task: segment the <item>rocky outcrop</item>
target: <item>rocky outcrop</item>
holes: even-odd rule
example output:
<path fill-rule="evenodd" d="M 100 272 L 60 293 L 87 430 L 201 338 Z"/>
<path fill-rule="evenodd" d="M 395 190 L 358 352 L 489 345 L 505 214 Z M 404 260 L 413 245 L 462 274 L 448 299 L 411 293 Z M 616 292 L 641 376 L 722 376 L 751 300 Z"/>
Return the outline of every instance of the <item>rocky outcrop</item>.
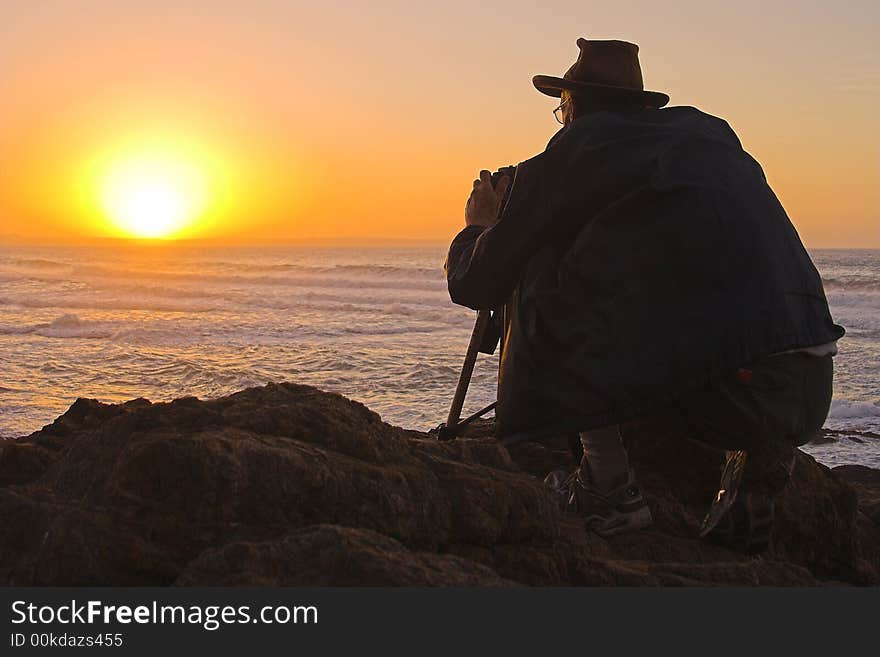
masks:
<path fill-rule="evenodd" d="M 670 438 L 654 428 L 629 426 L 624 437 L 651 504 L 656 524 L 651 530 L 607 540 L 585 532 L 580 521 L 561 515 L 539 479 L 553 466 L 572 461 L 564 442 L 520 445 L 509 451 L 491 438 L 491 424 L 478 425 L 468 437 L 441 444 L 427 434 L 391 427 L 363 405 L 305 385 L 271 384 L 207 402 L 188 397 L 159 405 L 141 399 L 113 406 L 82 398 L 53 423 L 28 437 L 0 444 L 0 585 L 442 585 L 465 586 L 552 585 L 792 585 L 840 582 L 859 584 L 880 583 L 876 474 L 833 472 L 799 453 L 792 482 L 782 501 L 772 547 L 763 557 L 748 557 L 696 540 L 696 528 L 715 490 L 722 454 L 695 441 Z"/>

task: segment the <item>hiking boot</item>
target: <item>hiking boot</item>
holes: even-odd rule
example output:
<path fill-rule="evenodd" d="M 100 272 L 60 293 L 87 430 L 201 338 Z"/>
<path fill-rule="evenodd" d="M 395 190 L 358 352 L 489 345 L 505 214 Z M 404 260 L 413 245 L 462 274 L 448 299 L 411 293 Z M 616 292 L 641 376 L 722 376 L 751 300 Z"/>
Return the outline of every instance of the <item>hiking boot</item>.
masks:
<path fill-rule="evenodd" d="M 700 530 L 700 537 L 705 538 L 727 517 L 737 497 L 748 454 L 743 450 L 738 451 L 728 451 L 718 490 L 710 508 L 703 520 Z"/>
<path fill-rule="evenodd" d="M 571 497 L 571 479 L 578 469 L 574 468 L 562 468 L 550 472 L 544 479 L 544 484 L 549 487 L 560 511 L 564 513 L 570 511 L 569 505 L 569 501 Z"/>
<path fill-rule="evenodd" d="M 607 492 L 599 491 L 593 484 L 587 468 L 578 468 L 573 471 L 559 470 L 552 472 L 545 478 L 545 482 L 555 493 L 562 512 L 577 513 L 584 518 L 587 529 L 603 537 L 607 537 L 645 528 L 652 524 L 652 516 L 640 488 L 636 483 L 633 471 L 629 471 Z"/>
<path fill-rule="evenodd" d="M 718 492 L 700 528 L 700 537 L 709 542 L 748 554 L 757 554 L 769 547 L 775 510 L 775 494 L 771 490 L 743 483 L 743 476 L 748 458 L 746 452 L 741 450 L 728 452 Z"/>
<path fill-rule="evenodd" d="M 775 499 L 763 493 L 752 491 L 740 490 L 729 510 L 718 519 L 714 525 L 704 520 L 700 535 L 706 541 L 750 555 L 760 554 L 769 547 L 775 510 Z"/>

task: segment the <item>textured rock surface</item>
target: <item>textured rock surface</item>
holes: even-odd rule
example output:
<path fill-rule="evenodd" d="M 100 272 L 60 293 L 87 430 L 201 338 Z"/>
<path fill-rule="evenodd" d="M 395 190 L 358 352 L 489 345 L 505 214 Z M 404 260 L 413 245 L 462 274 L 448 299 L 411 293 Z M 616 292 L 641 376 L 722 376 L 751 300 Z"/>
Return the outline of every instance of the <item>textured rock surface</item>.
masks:
<path fill-rule="evenodd" d="M 363 405 L 307 386 L 272 384 L 211 401 L 186 398 L 162 405 L 136 400 L 115 406 L 81 399 L 52 424 L 24 439 L 0 442 L 0 583 L 7 585 L 185 585 L 208 584 L 303 585 L 643 585 L 880 583 L 880 530 L 877 516 L 878 476 L 872 469 L 831 471 L 799 453 L 793 482 L 782 501 L 773 545 L 765 556 L 752 559 L 696 540 L 696 527 L 715 490 L 722 454 L 691 440 L 675 439 L 647 426 L 629 426 L 624 435 L 657 522 L 652 530 L 606 540 L 585 532 L 578 520 L 561 516 L 538 478 L 553 466 L 572 461 L 564 442 L 520 445 L 509 452 L 490 437 L 491 424 L 478 425 L 467 438 L 440 444 L 425 434 L 389 426 Z"/>

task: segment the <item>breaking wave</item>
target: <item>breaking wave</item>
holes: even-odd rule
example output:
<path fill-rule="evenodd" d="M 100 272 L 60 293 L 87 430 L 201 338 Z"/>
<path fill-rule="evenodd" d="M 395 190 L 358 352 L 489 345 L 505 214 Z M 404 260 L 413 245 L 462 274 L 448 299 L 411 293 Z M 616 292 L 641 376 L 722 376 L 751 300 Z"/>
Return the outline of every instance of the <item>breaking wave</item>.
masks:
<path fill-rule="evenodd" d="M 0 334 L 13 335 L 33 334 L 53 338 L 108 338 L 113 336 L 115 329 L 111 326 L 101 322 L 82 321 L 76 314 L 64 314 L 51 322 L 27 326 L 0 326 Z"/>
<path fill-rule="evenodd" d="M 880 293 L 880 282 L 874 277 L 867 277 L 861 278 L 858 277 L 840 278 L 823 278 L 823 285 L 827 291 L 832 290 L 838 291 L 842 290 L 855 292 L 876 293 Z"/>
<path fill-rule="evenodd" d="M 831 409 L 829 413 L 829 417 L 835 419 L 876 418 L 880 418 L 880 403 L 876 402 L 840 400 L 833 400 Z"/>

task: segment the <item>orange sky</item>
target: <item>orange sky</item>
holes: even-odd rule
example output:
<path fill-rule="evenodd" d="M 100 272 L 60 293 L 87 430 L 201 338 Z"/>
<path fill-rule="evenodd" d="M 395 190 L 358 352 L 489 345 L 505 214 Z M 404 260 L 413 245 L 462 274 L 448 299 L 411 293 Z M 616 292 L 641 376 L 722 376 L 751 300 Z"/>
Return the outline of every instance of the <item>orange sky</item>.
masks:
<path fill-rule="evenodd" d="M 875 2 L 730 2 L 598 3 L 564 0 L 551 3 L 223 1 L 188 3 L 6 0 L 0 6 L 0 235 L 68 242 L 113 233 L 98 203 L 98 180 L 107 161 L 156 146 L 179 151 L 209 173 L 211 194 L 198 222 L 182 234 L 231 242 L 315 238 L 449 239 L 462 225 L 462 208 L 476 170 L 519 162 L 540 151 L 557 126 L 551 114 L 554 103 L 530 87 L 535 73 L 561 74 L 576 57 L 575 37 L 622 38 L 639 43 L 646 87 L 669 92 L 674 105 L 693 105 L 727 119 L 759 162 L 808 246 L 880 247 L 877 109 L 880 86 L 880 57 L 874 33 L 880 16 Z"/>

